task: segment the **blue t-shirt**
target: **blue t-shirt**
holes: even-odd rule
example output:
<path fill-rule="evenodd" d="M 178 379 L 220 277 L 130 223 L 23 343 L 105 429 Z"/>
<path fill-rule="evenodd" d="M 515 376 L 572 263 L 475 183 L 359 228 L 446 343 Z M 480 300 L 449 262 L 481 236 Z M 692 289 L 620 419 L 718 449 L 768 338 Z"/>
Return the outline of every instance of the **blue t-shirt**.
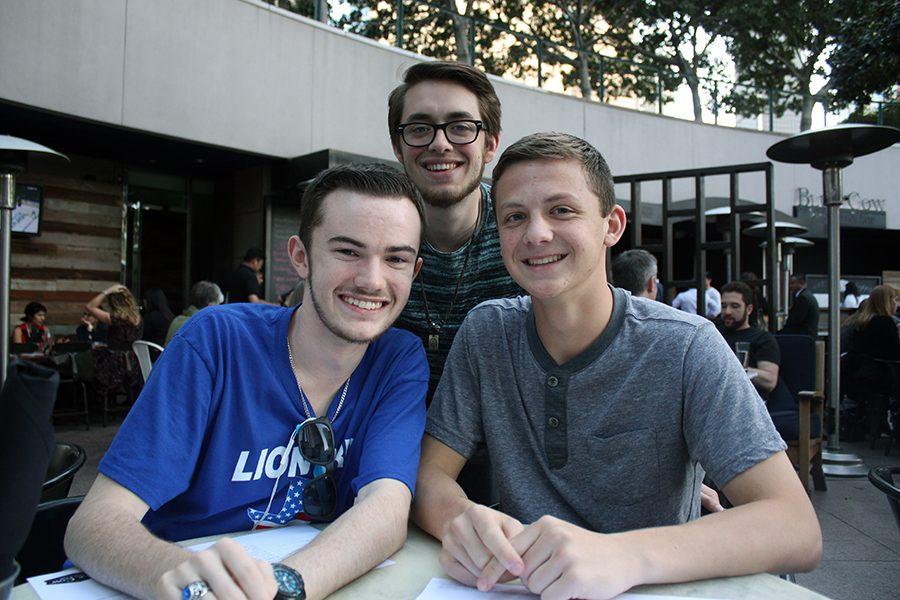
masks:
<path fill-rule="evenodd" d="M 142 392 L 101 463 L 99 471 L 133 492 L 150 506 L 142 522 L 156 535 L 170 541 L 250 529 L 265 509 L 279 473 L 278 488 L 264 525 L 283 525 L 302 513 L 301 487 L 314 473 L 295 445 L 288 460 L 284 456 L 291 431 L 306 418 L 287 353 L 287 335 L 293 309 L 254 304 L 237 304 L 204 309 L 189 320 L 164 350 Z M 392 328 L 371 343 L 351 377 L 343 406 L 335 419 L 340 389 L 328 410 L 338 448 L 336 476 L 338 495 L 337 517 L 351 507 L 360 488 L 382 477 L 399 480 L 414 492 L 425 413 L 425 397 L 429 374 L 422 342 L 412 334 Z"/>

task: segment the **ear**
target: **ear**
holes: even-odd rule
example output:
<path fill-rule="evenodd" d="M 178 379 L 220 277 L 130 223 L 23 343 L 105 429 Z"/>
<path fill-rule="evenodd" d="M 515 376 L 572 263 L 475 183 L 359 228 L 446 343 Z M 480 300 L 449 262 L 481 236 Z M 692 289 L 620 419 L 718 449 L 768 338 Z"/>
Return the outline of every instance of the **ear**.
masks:
<path fill-rule="evenodd" d="M 309 270 L 309 257 L 304 245 L 297 235 L 289 237 L 288 246 L 288 251 L 291 264 L 298 276 L 304 280 L 308 278 Z"/>
<path fill-rule="evenodd" d="M 651 297 L 655 299 L 658 294 L 658 290 L 656 281 L 658 277 L 654 276 L 648 279 L 646 290 Z"/>
<path fill-rule="evenodd" d="M 607 230 L 604 239 L 604 244 L 610 248 L 618 242 L 624 233 L 627 219 L 623 208 L 616 203 L 607 218 Z"/>
<path fill-rule="evenodd" d="M 403 143 L 402 139 L 398 138 L 397 144 L 392 144 L 392 148 L 394 155 L 400 164 L 403 165 L 404 159 L 403 160 L 402 150 L 401 146 Z"/>
<path fill-rule="evenodd" d="M 485 163 L 491 163 L 499 146 L 500 138 L 499 134 L 491 134 L 485 133 Z"/>
<path fill-rule="evenodd" d="M 752 314 L 755 309 L 754 305 L 750 304 L 748 304 L 747 307 L 747 313 L 748 317 Z"/>

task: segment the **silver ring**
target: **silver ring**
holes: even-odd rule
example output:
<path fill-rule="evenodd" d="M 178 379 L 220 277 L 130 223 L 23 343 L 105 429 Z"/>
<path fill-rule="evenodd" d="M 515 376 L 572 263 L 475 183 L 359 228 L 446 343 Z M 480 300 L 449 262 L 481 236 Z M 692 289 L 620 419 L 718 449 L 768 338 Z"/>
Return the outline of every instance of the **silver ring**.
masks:
<path fill-rule="evenodd" d="M 206 582 L 201 580 L 193 582 L 184 587 L 182 591 L 182 596 L 183 600 L 196 600 L 202 597 L 211 591 L 210 588 Z"/>

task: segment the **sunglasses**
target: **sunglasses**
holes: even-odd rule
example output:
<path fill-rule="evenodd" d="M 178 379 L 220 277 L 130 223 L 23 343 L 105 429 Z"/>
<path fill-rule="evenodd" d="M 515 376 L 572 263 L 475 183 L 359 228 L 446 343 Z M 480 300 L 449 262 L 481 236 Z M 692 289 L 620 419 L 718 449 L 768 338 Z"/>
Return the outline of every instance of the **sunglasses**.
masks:
<path fill-rule="evenodd" d="M 312 473 L 317 473 L 314 478 L 303 486 L 302 493 L 303 511 L 309 518 L 327 520 L 334 516 L 337 506 L 337 489 L 334 475 L 336 454 L 333 431 L 331 422 L 327 417 L 309 418 L 299 425 L 298 439 L 297 443 L 301 456 L 315 467 Z"/>

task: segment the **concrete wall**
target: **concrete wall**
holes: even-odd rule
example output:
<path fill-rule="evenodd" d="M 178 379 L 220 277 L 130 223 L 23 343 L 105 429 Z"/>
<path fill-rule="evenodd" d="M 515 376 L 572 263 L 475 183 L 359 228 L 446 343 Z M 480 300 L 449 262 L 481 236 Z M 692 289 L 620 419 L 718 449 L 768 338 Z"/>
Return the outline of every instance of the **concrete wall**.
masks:
<path fill-rule="evenodd" d="M 101 122 L 221 146 L 289 158 L 327 148 L 392 159 L 386 130 L 386 98 L 405 68 L 422 57 L 347 34 L 251 0 L 0 0 L 0 95 L 2 99 Z M 504 108 L 503 147 L 523 135 L 540 130 L 562 130 L 586 138 L 603 151 L 615 174 L 622 174 L 765 161 L 765 149 L 786 136 L 705 125 L 607 106 L 495 79 Z M 900 230 L 900 147 L 860 159 L 845 171 L 844 191 L 887 200 L 887 227 Z M 775 166 L 776 206 L 788 213 L 800 186 L 821 194 L 821 175 L 807 166 Z M 741 179 L 742 197 L 762 199 L 762 177 L 748 175 Z M 726 195 L 727 180 L 709 181 L 708 195 Z M 690 182 L 675 185 L 675 199 L 692 196 Z M 643 196 L 652 201 L 655 190 L 649 185 Z"/>

